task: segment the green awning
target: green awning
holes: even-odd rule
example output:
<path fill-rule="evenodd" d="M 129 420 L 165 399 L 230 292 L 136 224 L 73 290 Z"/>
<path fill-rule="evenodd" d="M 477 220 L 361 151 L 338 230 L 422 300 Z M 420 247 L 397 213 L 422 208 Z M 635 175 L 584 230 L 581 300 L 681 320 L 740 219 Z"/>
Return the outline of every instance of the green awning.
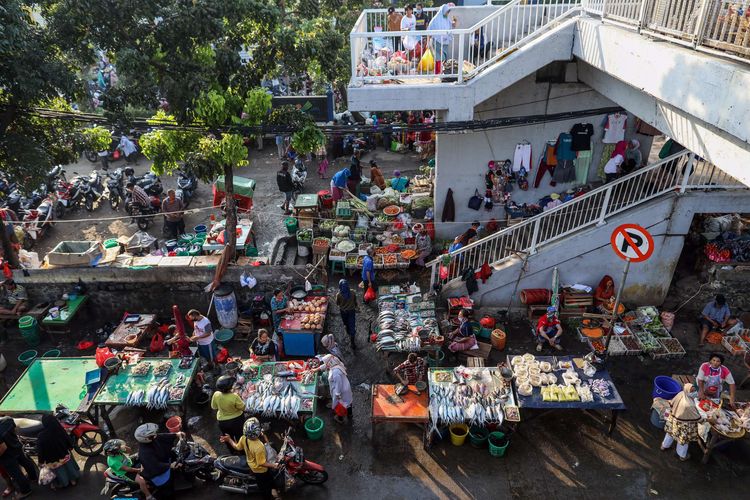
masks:
<path fill-rule="evenodd" d="M 233 186 L 234 194 L 252 198 L 256 184 L 255 180 L 239 176 L 233 176 Z M 218 177 L 218 178 L 215 184 L 218 191 L 225 191 L 225 184 L 224 175 Z"/>

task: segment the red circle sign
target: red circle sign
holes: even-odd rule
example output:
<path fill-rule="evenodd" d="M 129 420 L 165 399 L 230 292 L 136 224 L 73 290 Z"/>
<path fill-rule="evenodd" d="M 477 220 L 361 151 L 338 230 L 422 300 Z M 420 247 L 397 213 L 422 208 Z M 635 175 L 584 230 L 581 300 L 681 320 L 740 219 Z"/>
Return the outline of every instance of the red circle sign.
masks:
<path fill-rule="evenodd" d="M 620 258 L 634 262 L 641 262 L 646 260 L 653 254 L 654 248 L 654 240 L 648 231 L 644 228 L 635 224 L 624 224 L 617 227 L 612 233 L 610 242 L 614 251 Z"/>

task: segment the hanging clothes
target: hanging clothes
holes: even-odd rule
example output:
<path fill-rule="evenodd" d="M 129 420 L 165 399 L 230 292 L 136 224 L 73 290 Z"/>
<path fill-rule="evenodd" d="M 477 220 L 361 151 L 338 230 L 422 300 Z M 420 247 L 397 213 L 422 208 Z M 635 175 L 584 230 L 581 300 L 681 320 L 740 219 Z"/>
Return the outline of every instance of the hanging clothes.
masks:
<path fill-rule="evenodd" d="M 607 116 L 604 128 L 604 133 L 603 142 L 606 144 L 615 144 L 620 141 L 624 140 L 625 133 L 627 122 L 627 114 L 618 112 Z"/>
<path fill-rule="evenodd" d="M 532 153 L 531 144 L 524 142 L 516 145 L 512 166 L 513 172 L 519 172 L 523 167 L 528 173 L 531 169 L 531 157 Z"/>
<path fill-rule="evenodd" d="M 544 175 L 549 172 L 551 179 L 554 173 L 556 162 L 556 158 L 554 164 L 549 164 L 550 156 L 549 151 L 554 151 L 554 146 L 554 144 L 547 144 L 545 152 L 540 159 L 538 168 L 534 183 L 534 188 L 538 188 Z M 554 152 L 551 155 L 554 160 Z"/>
<path fill-rule="evenodd" d="M 554 167 L 557 163 L 557 159 L 555 150 L 556 142 L 547 142 L 545 146 L 545 150 L 543 158 L 547 166 Z"/>
<path fill-rule="evenodd" d="M 484 262 L 479 271 L 475 275 L 475 279 L 480 279 L 484 285 L 492 274 L 492 270 L 488 263 L 489 262 Z"/>
<path fill-rule="evenodd" d="M 576 173 L 574 165 L 574 161 L 571 159 L 562 160 L 558 159 L 558 163 L 552 175 L 552 178 L 555 183 L 566 183 L 573 182 L 576 178 Z"/>
<path fill-rule="evenodd" d="M 582 150 L 577 152 L 577 156 L 575 163 L 576 183 L 580 185 L 588 183 L 588 174 L 592 158 L 592 150 Z"/>
<path fill-rule="evenodd" d="M 575 159 L 576 155 L 572 148 L 573 142 L 573 138 L 571 134 L 565 133 L 559 134 L 555 147 L 556 155 L 558 164 L 563 161 L 571 161 Z"/>
<path fill-rule="evenodd" d="M 594 130 L 592 123 L 578 123 L 573 126 L 570 131 L 573 140 L 572 145 L 572 150 L 577 152 L 578 151 L 591 150 L 591 137 L 593 136 Z"/>
<path fill-rule="evenodd" d="M 472 294 L 478 291 L 479 289 L 474 270 L 470 267 L 463 269 L 461 275 L 461 279 L 465 282 L 468 293 Z"/>
<path fill-rule="evenodd" d="M 611 157 L 615 149 L 616 143 L 609 144 L 605 143 L 603 146 L 602 154 L 600 160 L 597 170 L 597 174 L 602 180 L 606 180 L 606 176 L 604 172 L 604 167 Z"/>
<path fill-rule="evenodd" d="M 443 208 L 441 222 L 453 222 L 455 219 L 455 205 L 453 197 L 453 191 L 449 188 L 446 193 L 446 197 Z"/>

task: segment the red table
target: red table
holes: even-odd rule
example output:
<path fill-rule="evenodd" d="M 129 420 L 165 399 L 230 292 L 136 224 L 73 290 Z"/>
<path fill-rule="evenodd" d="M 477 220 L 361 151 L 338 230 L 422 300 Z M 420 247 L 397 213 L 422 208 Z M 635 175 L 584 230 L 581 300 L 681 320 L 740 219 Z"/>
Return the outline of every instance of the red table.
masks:
<path fill-rule="evenodd" d="M 422 391 L 420 395 L 416 395 L 416 387 L 412 385 L 408 386 L 410 391 L 401 397 L 403 403 L 394 403 L 388 400 L 395 395 L 395 385 L 381 385 L 377 384 L 372 386 L 371 391 L 372 400 L 371 413 L 372 436 L 375 437 L 375 426 L 380 423 L 412 423 L 420 425 L 427 429 L 429 418 L 429 399 L 427 390 Z"/>

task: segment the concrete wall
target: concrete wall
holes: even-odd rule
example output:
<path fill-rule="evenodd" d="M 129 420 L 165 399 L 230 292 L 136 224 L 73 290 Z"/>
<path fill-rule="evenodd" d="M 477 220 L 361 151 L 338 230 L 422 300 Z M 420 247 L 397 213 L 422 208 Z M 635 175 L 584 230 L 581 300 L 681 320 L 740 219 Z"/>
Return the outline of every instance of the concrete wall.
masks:
<path fill-rule="evenodd" d="M 738 179 L 750 185 L 750 174 L 746 167 L 750 153 L 750 87 L 750 67 L 685 48 L 676 44 L 653 40 L 630 31 L 590 19 L 580 18 L 577 24 L 573 54 L 583 62 L 578 69 L 580 79 L 698 154 L 707 159 Z"/>
<path fill-rule="evenodd" d="M 518 284 L 512 306 L 519 307 L 518 293 L 525 288 L 550 288 L 553 268 L 557 266 L 561 284 L 579 283 L 595 287 L 604 274 L 610 274 L 618 285 L 621 279 L 624 262 L 615 255 L 610 246 L 611 231 L 622 223 L 637 223 L 648 229 L 654 239 L 655 253 L 647 262 L 631 264 L 622 299 L 627 303 L 635 305 L 662 304 L 669 290 L 673 275 L 694 215 L 698 213 L 723 213 L 744 212 L 750 210 L 750 198 L 746 192 L 722 192 L 693 192 L 682 195 L 667 195 L 642 206 L 610 218 L 605 226 L 586 229 L 563 240 L 541 248 L 538 253 L 529 257 L 526 271 Z M 520 261 L 510 263 L 494 273 L 472 298 L 479 301 L 482 306 L 508 307 L 520 274 Z"/>
<path fill-rule="evenodd" d="M 568 120 L 462 134 L 439 134 L 437 139 L 435 199 L 436 203 L 436 231 L 439 237 L 451 238 L 465 229 L 472 220 L 504 219 L 506 211 L 497 203 L 489 213 L 483 209 L 475 212 L 466 206 L 476 187 L 484 195 L 484 177 L 489 159 L 499 160 L 512 159 L 516 144 L 527 140 L 532 146 L 532 168 L 529 175 L 530 187 L 528 191 L 514 190 L 511 198 L 518 203 L 535 203 L 542 197 L 554 192 L 559 192 L 573 187 L 575 183 L 550 185 L 550 175 L 546 174 L 538 188 L 532 188 L 538 169 L 538 163 L 547 141 L 555 141 L 560 133 L 569 131 L 575 123 L 584 122 L 594 125 L 592 165 L 589 170 L 589 180 L 595 179 L 598 165 L 602 150 L 603 123 L 605 114 Z M 475 118 L 480 119 L 551 114 L 615 106 L 614 103 L 584 84 L 576 83 L 554 84 L 536 83 L 534 75 L 527 77 L 474 108 Z M 447 188 L 453 189 L 456 211 L 456 223 L 440 223 Z M 628 119 L 626 138 L 639 138 L 645 159 L 651 146 L 651 138 L 634 134 L 635 117 L 631 115 Z"/>
<path fill-rule="evenodd" d="M 206 312 L 212 295 L 202 290 L 213 279 L 214 270 L 195 268 L 155 268 L 143 270 L 120 268 L 62 268 L 47 270 L 29 270 L 29 277 L 16 270 L 14 279 L 26 288 L 32 301 L 39 302 L 57 300 L 75 286 L 80 278 L 87 287 L 90 295 L 89 314 L 90 324 L 80 324 L 81 329 L 93 330 L 105 322 L 118 318 L 126 311 L 140 313 L 153 313 L 165 318 L 170 316 L 172 305 L 177 304 L 184 313 L 192 307 Z M 303 284 L 299 274 L 306 275 L 305 266 L 260 266 L 251 268 L 229 267 L 221 283 L 231 284 L 240 304 L 248 302 L 257 294 L 267 294 L 277 287 L 285 287 L 287 283 Z M 259 280 L 257 286 L 251 290 L 240 287 L 239 277 L 246 270 Z"/>

